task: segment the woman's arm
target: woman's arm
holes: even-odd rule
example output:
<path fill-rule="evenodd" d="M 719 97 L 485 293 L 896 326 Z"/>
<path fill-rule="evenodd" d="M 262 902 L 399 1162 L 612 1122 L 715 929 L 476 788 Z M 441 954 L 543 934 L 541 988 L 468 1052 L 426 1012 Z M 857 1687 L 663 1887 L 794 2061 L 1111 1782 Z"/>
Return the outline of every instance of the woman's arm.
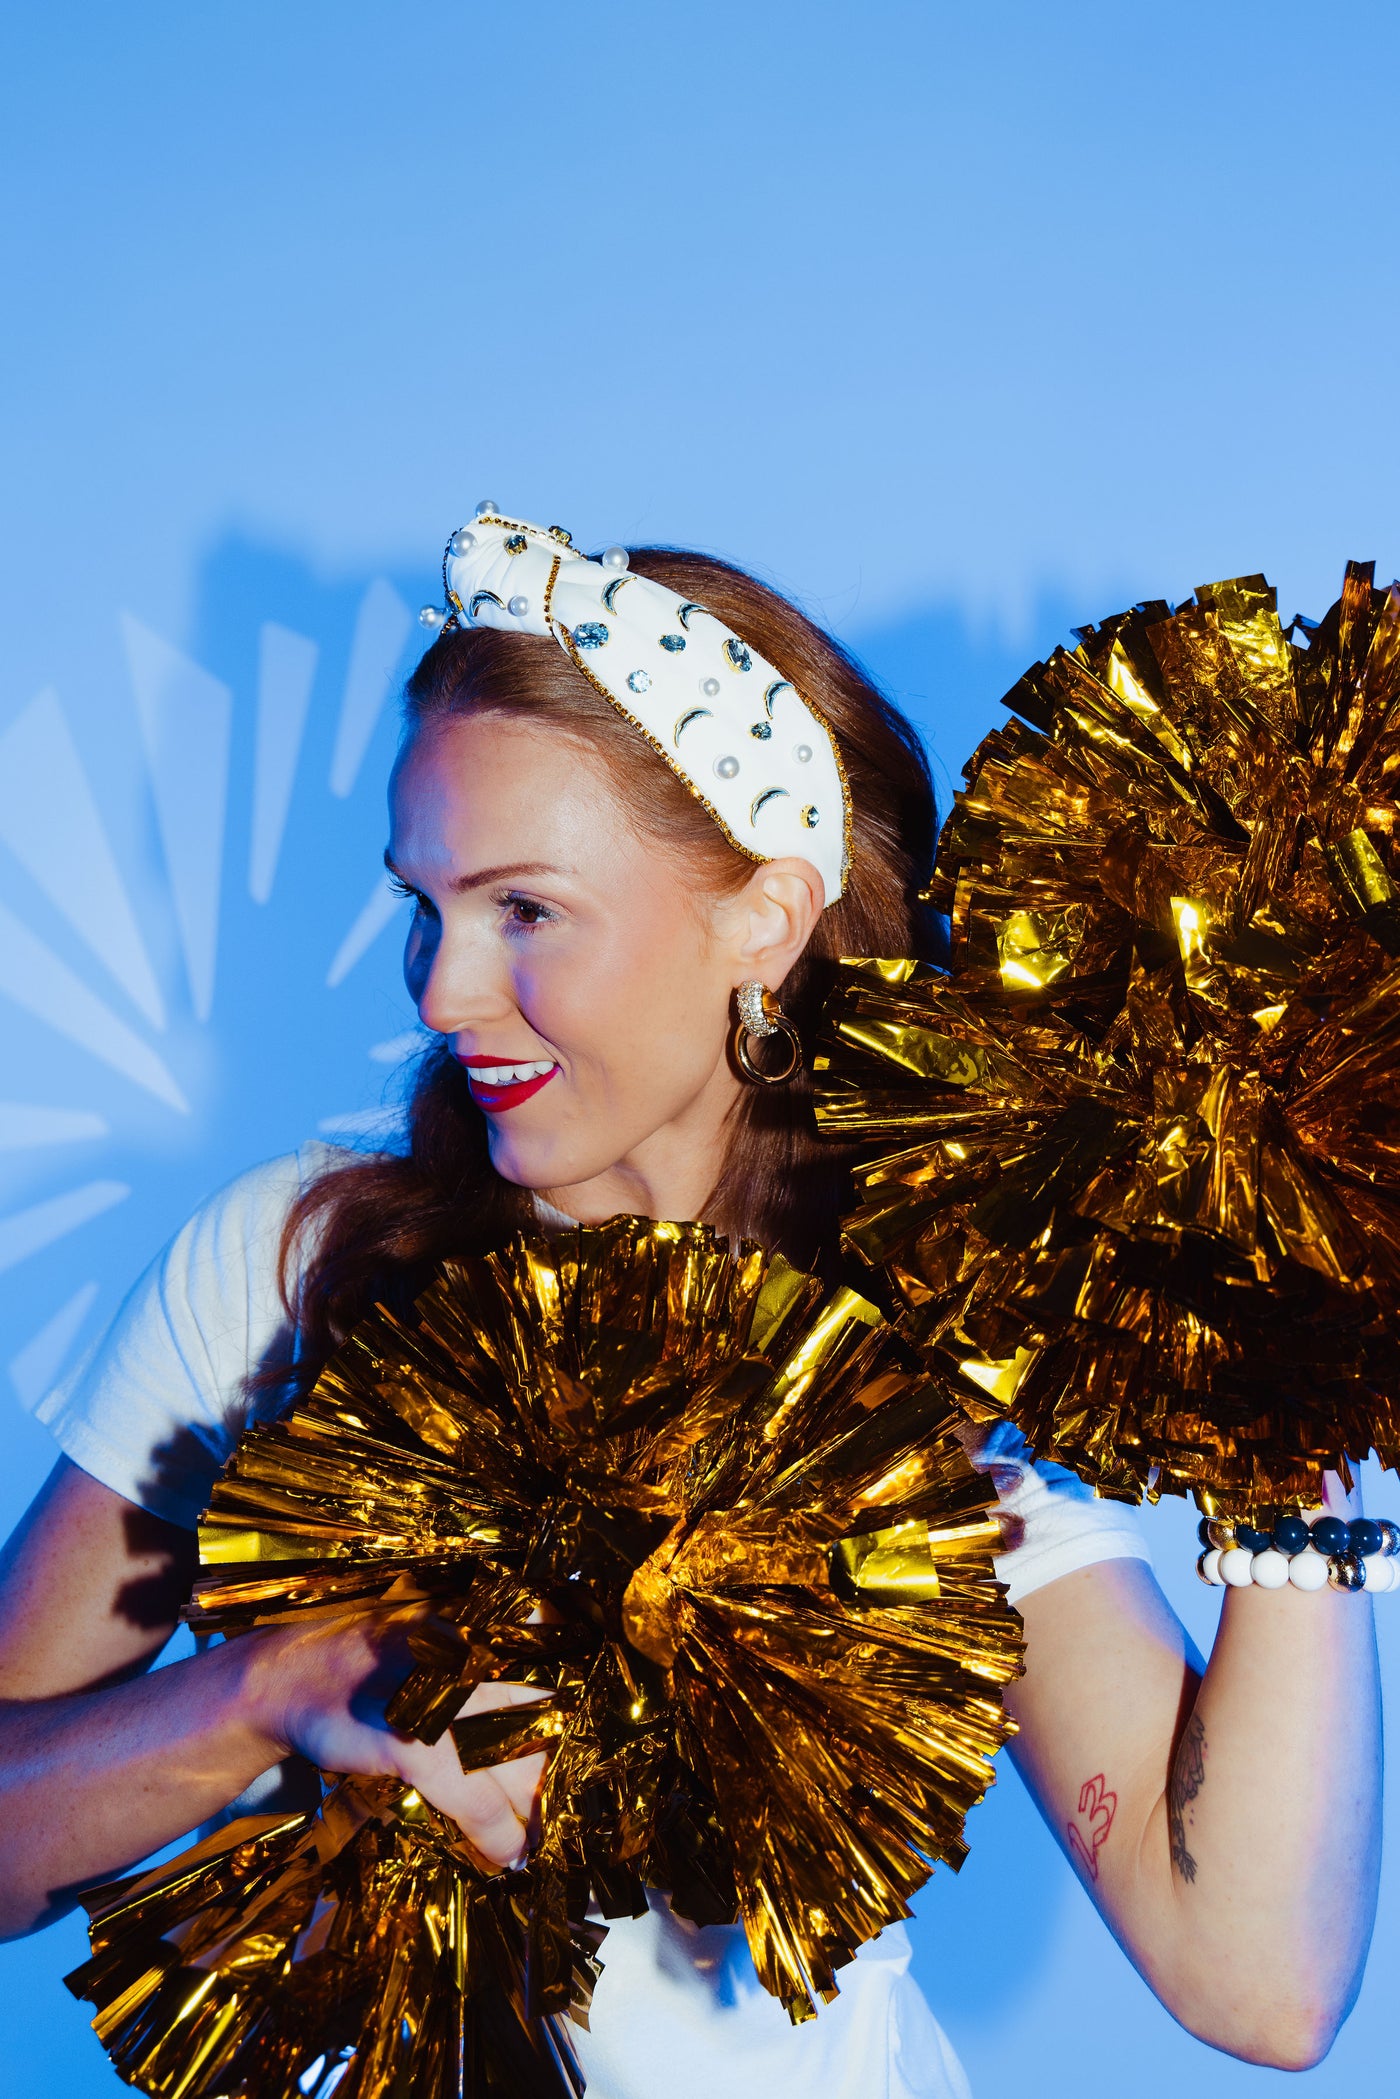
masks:
<path fill-rule="evenodd" d="M 1201 2039 L 1250 2061 L 1285 2068 L 1306 2068 L 1324 2056 L 1358 1989 L 1375 1912 L 1380 1858 L 1380 1707 L 1372 1606 L 1365 1594 L 1227 1589 L 1211 1659 L 1204 1671 L 1154 1580 L 1140 1562 L 1112 1561 L 1066 1576 L 1024 1599 L 1028 1670 L 1007 1701 L 1022 1730 L 1011 1749 L 1045 1816 L 1118 1939 L 1168 2010 Z"/>
<path fill-rule="evenodd" d="M 149 1674 L 143 1674 L 175 1628 L 196 1559 L 192 1536 L 139 1510 L 62 1459 L 0 1559 L 0 1936 L 17 1936 L 54 1920 L 86 1885 L 108 1878 L 177 1839 L 228 1804 L 253 1778 L 295 1751 L 334 1771 L 398 1774 L 460 1823 L 474 1846 L 495 1864 L 518 1857 L 545 1761 L 534 1755 L 483 1773 L 463 1774 L 449 1736 L 432 1748 L 396 1734 L 383 1723 L 383 1707 L 411 1665 L 401 1623 L 314 1624 L 251 1633 Z M 509 1686 L 482 1686 L 472 1704 L 498 1704 L 517 1695 Z"/>

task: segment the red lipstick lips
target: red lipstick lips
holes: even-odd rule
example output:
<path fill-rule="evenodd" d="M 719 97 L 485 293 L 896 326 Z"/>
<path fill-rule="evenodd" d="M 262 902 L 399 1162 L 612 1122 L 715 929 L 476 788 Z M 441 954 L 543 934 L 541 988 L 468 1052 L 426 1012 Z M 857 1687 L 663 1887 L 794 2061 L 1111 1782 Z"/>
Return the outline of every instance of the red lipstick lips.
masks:
<path fill-rule="evenodd" d="M 487 1113 L 501 1113 L 519 1105 L 534 1095 L 558 1073 L 557 1063 L 542 1071 L 537 1068 L 544 1060 L 509 1060 L 480 1056 L 462 1057 L 457 1058 L 467 1071 L 473 1100 Z M 536 1067 L 533 1075 L 517 1078 L 501 1078 L 498 1074 L 527 1070 L 532 1062 Z"/>

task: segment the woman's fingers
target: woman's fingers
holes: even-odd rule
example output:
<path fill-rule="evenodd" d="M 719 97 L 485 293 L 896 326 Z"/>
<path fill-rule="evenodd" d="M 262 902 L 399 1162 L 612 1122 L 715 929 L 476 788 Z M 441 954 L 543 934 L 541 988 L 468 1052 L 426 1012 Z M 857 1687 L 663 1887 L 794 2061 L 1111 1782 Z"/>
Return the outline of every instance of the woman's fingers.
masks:
<path fill-rule="evenodd" d="M 401 1754 L 401 1772 L 431 1804 L 458 1822 L 474 1847 L 496 1865 L 515 1863 L 524 1853 L 547 1763 L 545 1752 L 534 1752 L 478 1771 L 464 1771 L 450 1734 L 433 1745 L 405 1742 Z M 547 1694 L 532 1686 L 495 1682 L 478 1686 L 462 1707 L 463 1715 L 500 1710 L 536 1701 Z"/>
<path fill-rule="evenodd" d="M 458 1823 L 474 1848 L 497 1867 L 517 1862 L 526 1850 L 529 1814 L 546 1760 L 538 1754 L 490 1769 L 464 1773 L 450 1736 L 433 1745 L 405 1744 L 400 1773 L 435 1807 Z M 523 1779 L 520 1775 L 522 1765 L 534 1767 L 533 1776 Z"/>
<path fill-rule="evenodd" d="M 547 1752 L 535 1752 L 495 1767 L 493 1774 L 524 1829 L 532 1835 L 540 1791 L 548 1763 Z"/>
<path fill-rule="evenodd" d="M 539 1750 L 490 1768 L 525 1830 L 532 1833 L 539 1794 L 548 1762 L 548 1752 Z M 478 1685 L 462 1709 L 462 1717 L 536 1702 L 550 1695 L 548 1691 L 532 1686 L 508 1682 L 489 1682 Z"/>
<path fill-rule="evenodd" d="M 435 1807 L 458 1823 L 474 1848 L 495 1867 L 513 1863 L 524 1855 L 547 1762 L 546 1753 L 534 1752 L 482 1770 L 465 1772 L 450 1733 L 431 1746 L 390 1728 L 385 1710 L 413 1664 L 407 1636 L 425 1617 L 416 1610 L 392 1617 L 298 1631 L 269 1647 L 268 1664 L 280 1679 L 274 1695 L 289 1710 L 286 1741 L 323 1768 L 357 1773 L 395 1772 Z M 532 1703 L 550 1694 L 533 1686 L 495 1682 L 479 1685 L 462 1706 L 464 1716 Z"/>
<path fill-rule="evenodd" d="M 460 1710 L 459 1717 L 465 1717 L 475 1714 L 538 1701 L 551 1695 L 550 1691 L 534 1686 L 502 1681 L 488 1681 L 478 1685 Z"/>

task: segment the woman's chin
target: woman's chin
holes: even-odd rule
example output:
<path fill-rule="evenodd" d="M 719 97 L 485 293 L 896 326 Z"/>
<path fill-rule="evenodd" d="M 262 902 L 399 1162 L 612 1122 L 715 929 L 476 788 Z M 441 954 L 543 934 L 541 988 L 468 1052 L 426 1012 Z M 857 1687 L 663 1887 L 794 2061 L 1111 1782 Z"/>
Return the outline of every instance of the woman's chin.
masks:
<path fill-rule="evenodd" d="M 501 1178 L 530 1193 L 541 1191 L 553 1185 L 553 1178 L 544 1164 L 530 1155 L 530 1148 L 493 1143 L 489 1149 L 492 1168 Z"/>
<path fill-rule="evenodd" d="M 531 1141 L 522 1135 L 514 1138 L 508 1132 L 492 1130 L 489 1142 L 489 1155 L 493 1169 L 502 1178 L 531 1193 L 577 1186 L 599 1170 L 587 1161 L 580 1165 L 562 1154 L 560 1148 L 546 1140 Z"/>

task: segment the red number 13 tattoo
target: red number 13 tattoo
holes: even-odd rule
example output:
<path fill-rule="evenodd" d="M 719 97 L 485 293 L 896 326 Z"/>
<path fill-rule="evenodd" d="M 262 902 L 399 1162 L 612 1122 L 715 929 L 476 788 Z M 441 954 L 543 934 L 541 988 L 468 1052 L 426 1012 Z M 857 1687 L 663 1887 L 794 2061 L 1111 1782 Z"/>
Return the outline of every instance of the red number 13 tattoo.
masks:
<path fill-rule="evenodd" d="M 1099 1879 L 1098 1854 L 1111 1829 L 1117 1806 L 1117 1794 L 1106 1789 L 1104 1773 L 1085 1780 L 1080 1790 L 1077 1815 L 1066 1825 L 1071 1856 L 1093 1882 Z"/>

